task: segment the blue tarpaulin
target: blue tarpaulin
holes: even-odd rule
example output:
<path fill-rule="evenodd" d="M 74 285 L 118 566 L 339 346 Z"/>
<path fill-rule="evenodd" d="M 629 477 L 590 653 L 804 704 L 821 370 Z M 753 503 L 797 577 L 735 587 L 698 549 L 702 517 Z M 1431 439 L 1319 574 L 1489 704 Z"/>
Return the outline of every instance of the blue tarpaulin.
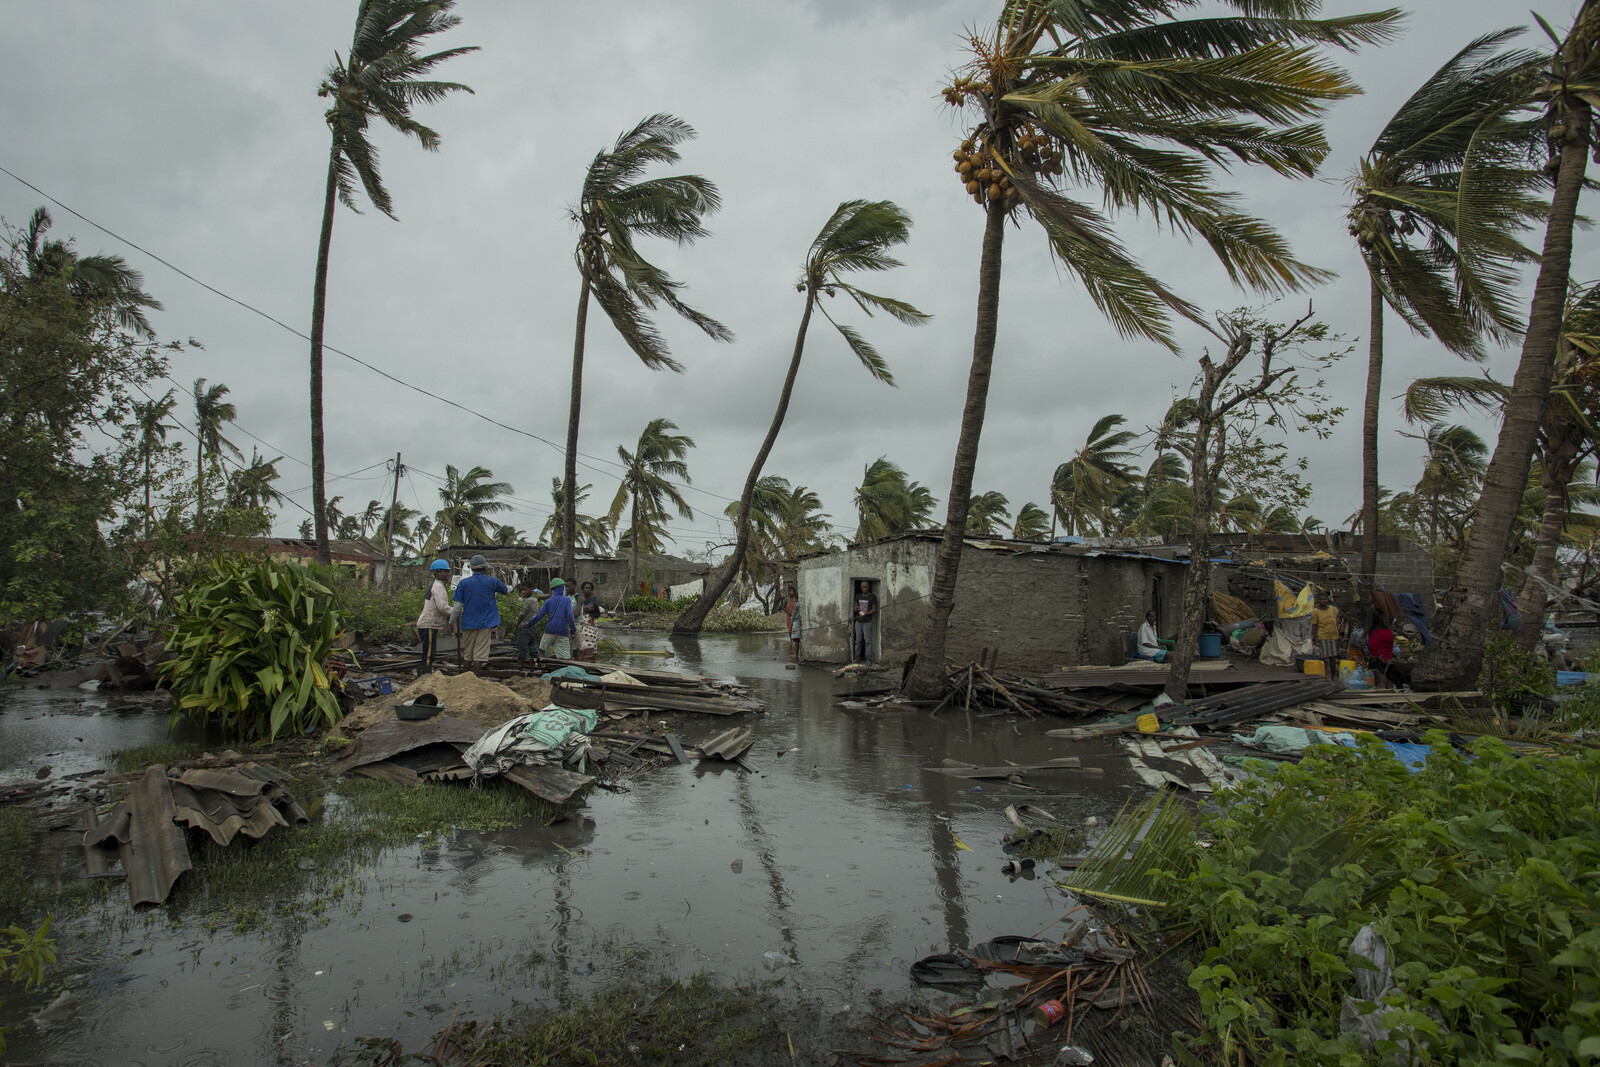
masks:
<path fill-rule="evenodd" d="M 1582 685 L 1592 680 L 1593 675 L 1589 673 L 1580 671 L 1556 671 L 1557 685 L 1561 687 Z"/>
<path fill-rule="evenodd" d="M 1391 741 L 1385 741 L 1384 744 L 1397 759 L 1414 773 L 1422 769 L 1431 750 L 1430 746 L 1426 744 Z"/>
<path fill-rule="evenodd" d="M 1434 642 L 1428 627 L 1421 597 L 1414 593 L 1395 593 L 1395 597 L 1397 602 L 1409 621 L 1415 625 L 1425 645 Z"/>

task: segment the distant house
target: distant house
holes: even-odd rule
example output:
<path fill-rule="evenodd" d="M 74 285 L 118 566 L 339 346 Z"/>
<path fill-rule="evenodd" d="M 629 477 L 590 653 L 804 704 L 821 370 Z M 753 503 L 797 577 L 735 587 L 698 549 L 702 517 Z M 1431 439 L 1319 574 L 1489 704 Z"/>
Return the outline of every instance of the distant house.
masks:
<path fill-rule="evenodd" d="M 630 564 L 628 556 L 597 556 L 582 552 L 576 555 L 576 576 L 561 574 L 561 550 L 542 545 L 499 546 L 498 545 L 450 545 L 433 556 L 416 562 L 424 566 L 434 558 L 446 558 L 458 575 L 465 569 L 472 556 L 482 554 L 489 565 L 490 571 L 513 587 L 521 581 L 531 582 L 538 588 L 548 592 L 552 578 L 563 577 L 574 592 L 587 580 L 595 583 L 597 599 L 610 608 L 637 590 L 626 590 Z M 709 564 L 699 563 L 671 555 L 640 552 L 639 575 L 642 582 L 659 587 L 664 593 L 668 587 L 704 578 L 711 568 Z"/>
<path fill-rule="evenodd" d="M 1068 665 L 1123 662 L 1129 637 L 1153 606 L 1163 635 L 1177 630 L 1186 562 L 1173 546 L 1136 542 L 1056 544 L 973 538 L 965 542 L 947 641 L 947 656 L 958 663 L 978 659 L 984 648 L 998 649 L 1000 667 L 1033 673 Z M 928 616 L 938 532 L 923 532 L 801 557 L 797 562 L 804 660 L 849 662 L 854 597 L 859 581 L 867 581 L 880 603 L 880 624 L 875 628 L 873 659 L 900 664 L 911 654 Z"/>
<path fill-rule="evenodd" d="M 329 540 L 331 562 L 336 566 L 350 569 L 364 585 L 383 576 L 379 572 L 384 565 L 385 551 L 364 538 L 349 540 Z M 266 555 L 281 559 L 290 559 L 304 564 L 317 562 L 317 542 L 313 539 L 265 537 L 249 539 L 252 546 L 258 546 Z"/>

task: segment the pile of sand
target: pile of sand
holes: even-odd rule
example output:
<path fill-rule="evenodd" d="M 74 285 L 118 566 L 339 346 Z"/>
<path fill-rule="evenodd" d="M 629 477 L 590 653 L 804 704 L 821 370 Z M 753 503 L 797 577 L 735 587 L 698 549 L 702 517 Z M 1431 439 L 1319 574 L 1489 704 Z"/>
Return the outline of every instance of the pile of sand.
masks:
<path fill-rule="evenodd" d="M 513 679 L 519 692 L 499 682 L 467 674 L 451 675 L 435 672 L 423 676 L 396 693 L 367 700 L 335 727 L 333 733 L 349 735 L 381 722 L 395 718 L 394 707 L 428 693 L 437 698 L 447 716 L 492 728 L 520 715 L 544 708 L 549 702 L 550 686 L 540 679 Z"/>

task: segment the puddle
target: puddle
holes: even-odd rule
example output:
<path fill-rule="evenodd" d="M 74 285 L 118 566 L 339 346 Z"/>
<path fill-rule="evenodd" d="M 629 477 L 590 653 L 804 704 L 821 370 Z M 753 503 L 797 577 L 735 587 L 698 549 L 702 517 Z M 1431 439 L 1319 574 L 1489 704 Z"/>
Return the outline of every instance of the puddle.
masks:
<path fill-rule="evenodd" d="M 782 977 L 783 990 L 843 1019 L 869 1020 L 869 993 L 905 996 L 913 960 L 1004 934 L 1033 934 L 1060 917 L 1064 900 L 1044 877 L 1012 881 L 1001 873 L 1006 804 L 1034 802 L 1075 823 L 1093 814 L 1104 824 L 1139 785 L 1106 750 L 1042 736 L 1063 721 L 847 712 L 833 706 L 841 681 L 824 668 L 785 669 L 782 636 L 744 635 L 679 642 L 672 658 L 650 657 L 647 666 L 740 679 L 768 706 L 767 715 L 750 718 L 758 737 L 747 759 L 757 772 L 669 765 L 630 781 L 622 793 L 592 792 L 569 820 L 388 849 L 362 868 L 349 892 L 317 903 L 288 888 L 258 901 L 266 922 L 239 934 L 219 903 L 191 895 L 180 906 L 132 913 L 121 895 L 81 916 L 58 916 L 56 988 L 34 998 L 13 993 L 0 1011 L 13 1061 L 32 1064 L 319 1064 L 363 1034 L 384 1034 L 417 1049 L 456 1013 L 478 1018 L 563 1005 L 642 969 L 684 975 L 704 970 L 727 979 Z M 165 712 L 115 713 L 115 695 L 7 692 L 0 696 L 0 777 L 18 776 L 45 761 L 70 770 L 102 765 L 105 751 L 165 739 Z M 981 765 L 1028 763 L 1105 751 L 1104 778 L 1059 771 L 1028 776 L 1042 793 L 996 781 L 975 783 L 921 769 L 947 757 Z M 731 725 L 718 717 L 693 717 L 681 727 L 691 741 L 711 736 Z M 73 998 L 50 1011 L 47 1030 L 29 1020 L 53 1000 L 65 980 Z"/>

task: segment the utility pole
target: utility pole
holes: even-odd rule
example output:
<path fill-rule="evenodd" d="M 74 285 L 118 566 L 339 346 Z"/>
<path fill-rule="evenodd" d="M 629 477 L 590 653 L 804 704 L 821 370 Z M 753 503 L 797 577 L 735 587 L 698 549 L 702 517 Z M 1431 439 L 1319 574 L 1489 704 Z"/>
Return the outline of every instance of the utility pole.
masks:
<path fill-rule="evenodd" d="M 386 564 L 384 582 L 386 588 L 392 586 L 393 546 L 393 527 L 398 495 L 398 482 L 402 472 L 401 454 L 398 450 L 394 462 L 394 476 L 391 503 L 386 522 L 385 557 Z"/>

